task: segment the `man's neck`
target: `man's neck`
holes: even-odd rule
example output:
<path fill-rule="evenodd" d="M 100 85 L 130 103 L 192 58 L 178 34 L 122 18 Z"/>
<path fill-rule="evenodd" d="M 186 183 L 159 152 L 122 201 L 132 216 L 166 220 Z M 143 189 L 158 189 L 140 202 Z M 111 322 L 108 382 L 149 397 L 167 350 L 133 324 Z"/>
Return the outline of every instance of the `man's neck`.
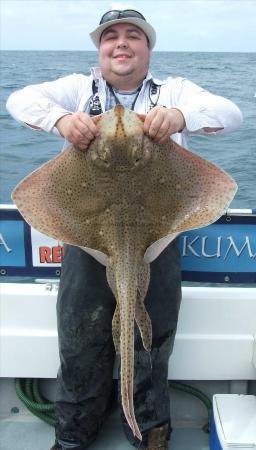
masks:
<path fill-rule="evenodd" d="M 111 86 L 118 90 L 123 91 L 133 91 L 139 88 L 145 78 L 141 79 L 134 79 L 134 76 L 113 76 L 106 80 Z"/>

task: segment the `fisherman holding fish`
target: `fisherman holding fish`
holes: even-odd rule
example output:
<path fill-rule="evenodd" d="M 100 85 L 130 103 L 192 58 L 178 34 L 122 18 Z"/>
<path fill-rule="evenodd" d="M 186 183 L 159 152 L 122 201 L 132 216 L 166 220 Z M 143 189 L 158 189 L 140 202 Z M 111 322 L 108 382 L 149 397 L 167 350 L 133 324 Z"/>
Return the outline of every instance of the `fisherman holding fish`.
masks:
<path fill-rule="evenodd" d="M 235 130 L 242 122 L 241 114 L 237 106 L 229 100 L 211 93 L 182 77 L 170 77 L 162 81 L 153 77 L 149 71 L 151 53 L 156 41 L 155 31 L 140 12 L 131 10 L 110 10 L 102 16 L 100 23 L 90 35 L 93 42 L 99 51 L 99 68 L 93 68 L 90 75 L 74 74 L 57 80 L 27 87 L 12 94 L 8 99 L 7 108 L 15 119 L 36 130 L 43 130 L 63 137 L 84 153 L 100 132 L 92 118 L 113 108 L 118 104 L 145 116 L 144 133 L 158 144 L 165 144 L 171 138 L 182 146 L 187 148 L 187 138 L 193 134 L 221 134 Z M 104 421 L 111 411 L 112 375 L 115 356 L 111 325 L 116 303 L 106 279 L 106 270 L 100 258 L 92 252 L 93 256 L 78 247 L 66 245 L 57 303 L 57 312 L 60 359 L 61 363 L 57 378 L 56 407 L 56 442 L 51 450 L 84 450 L 95 440 Z M 169 358 L 173 347 L 181 297 L 181 280 L 180 257 L 176 240 L 173 240 L 151 264 L 151 279 L 144 304 L 152 322 L 152 340 L 151 359 L 143 346 L 139 331 L 135 327 L 134 354 L 134 406 L 136 418 L 142 438 L 142 442 L 135 436 L 122 412 L 122 423 L 128 439 L 133 446 L 150 450 L 167 450 L 171 432 L 170 403 L 167 379 Z"/>

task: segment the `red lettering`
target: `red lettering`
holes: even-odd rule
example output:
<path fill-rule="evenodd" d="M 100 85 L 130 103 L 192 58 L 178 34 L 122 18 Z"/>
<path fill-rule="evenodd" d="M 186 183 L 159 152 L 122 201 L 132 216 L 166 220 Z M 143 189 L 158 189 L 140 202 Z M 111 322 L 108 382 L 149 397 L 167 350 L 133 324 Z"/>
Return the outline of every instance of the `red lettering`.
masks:
<path fill-rule="evenodd" d="M 52 248 L 52 262 L 55 263 L 60 263 L 62 262 L 63 254 L 63 246 L 57 246 Z"/>
<path fill-rule="evenodd" d="M 44 263 L 48 264 L 49 263 L 53 263 L 57 264 L 61 263 L 63 258 L 64 252 L 64 247 L 62 246 L 56 246 L 51 248 L 46 246 L 42 246 L 40 247 L 39 248 L 39 253 L 40 263 Z"/>
<path fill-rule="evenodd" d="M 51 263 L 51 248 L 49 247 L 43 246 L 39 248 L 40 263 Z"/>

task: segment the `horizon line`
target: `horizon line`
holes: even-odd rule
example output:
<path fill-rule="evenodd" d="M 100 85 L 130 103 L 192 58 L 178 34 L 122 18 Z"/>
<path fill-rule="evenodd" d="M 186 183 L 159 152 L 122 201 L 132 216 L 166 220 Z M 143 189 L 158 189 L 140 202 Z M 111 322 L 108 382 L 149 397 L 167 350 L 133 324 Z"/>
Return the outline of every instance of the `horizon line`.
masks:
<path fill-rule="evenodd" d="M 186 52 L 193 53 L 256 53 L 256 50 L 153 50 L 152 54 L 161 52 L 176 53 L 188 53 Z M 25 51 L 52 52 L 85 52 L 98 53 L 98 50 L 78 50 L 72 49 L 74 50 L 56 49 L 0 49 L 0 53 L 2 51 Z"/>

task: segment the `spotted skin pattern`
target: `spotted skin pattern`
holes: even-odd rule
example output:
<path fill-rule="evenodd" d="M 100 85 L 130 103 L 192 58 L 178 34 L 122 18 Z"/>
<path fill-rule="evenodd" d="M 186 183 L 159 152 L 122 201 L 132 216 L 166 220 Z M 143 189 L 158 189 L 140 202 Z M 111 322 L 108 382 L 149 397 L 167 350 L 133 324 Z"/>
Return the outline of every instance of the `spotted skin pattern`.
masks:
<path fill-rule="evenodd" d="M 215 165 L 184 149 L 171 140 L 168 144 L 159 145 L 151 141 L 143 132 L 143 123 L 144 117 L 119 105 L 113 109 L 93 119 L 100 131 L 100 136 L 93 141 L 86 152 L 80 151 L 72 146 L 24 179 L 15 189 L 12 197 L 21 213 L 29 224 L 41 232 L 63 242 L 100 251 L 106 256 L 108 281 L 117 301 L 116 311 L 113 320 L 113 336 L 116 349 L 121 355 L 121 384 L 122 406 L 128 423 L 134 433 L 141 441 L 142 437 L 134 414 L 133 393 L 134 320 L 139 327 L 145 349 L 150 352 L 152 336 L 151 323 L 144 306 L 144 301 L 149 281 L 149 266 L 143 258 L 149 246 L 165 236 L 170 236 L 169 241 L 181 232 L 207 225 L 217 220 L 230 203 L 237 189 L 236 184 L 232 178 Z"/>

